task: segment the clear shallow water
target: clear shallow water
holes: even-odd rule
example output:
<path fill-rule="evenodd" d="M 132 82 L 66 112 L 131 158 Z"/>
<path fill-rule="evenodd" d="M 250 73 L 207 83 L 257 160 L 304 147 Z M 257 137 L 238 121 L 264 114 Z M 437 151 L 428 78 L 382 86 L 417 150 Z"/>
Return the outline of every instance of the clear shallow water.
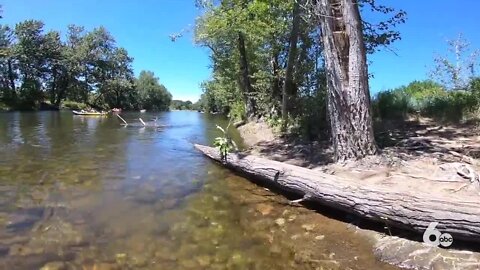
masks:
<path fill-rule="evenodd" d="M 156 128 L 122 127 L 116 117 L 90 117 L 74 116 L 68 112 L 0 113 L 0 269 L 75 269 L 332 269 L 391 269 L 373 258 L 370 244 L 341 223 L 306 209 L 288 205 L 286 199 L 229 172 L 195 152 L 191 143 L 210 144 L 219 133 L 214 124 L 226 125 L 224 118 L 193 112 L 181 111 L 155 114 L 127 114 L 123 116 L 130 122 L 141 116 L 145 120 L 158 117 L 157 123 L 166 127 Z M 238 133 L 232 129 L 232 136 L 238 140 Z"/>

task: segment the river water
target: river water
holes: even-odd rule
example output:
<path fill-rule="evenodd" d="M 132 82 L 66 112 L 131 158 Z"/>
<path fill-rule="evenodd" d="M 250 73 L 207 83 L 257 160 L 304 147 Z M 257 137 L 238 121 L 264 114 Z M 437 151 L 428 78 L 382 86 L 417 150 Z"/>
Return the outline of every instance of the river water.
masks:
<path fill-rule="evenodd" d="M 154 114 L 123 114 L 128 122 L 137 122 L 138 116 L 148 121 L 156 117 L 159 127 L 122 126 L 116 117 L 93 117 L 75 116 L 68 112 L 0 113 L 0 269 L 149 269 L 393 269 L 373 258 L 371 243 L 344 223 L 328 218 L 312 210 L 288 204 L 287 199 L 234 174 L 202 156 L 193 149 L 192 143 L 211 144 L 214 138 L 220 135 L 214 124 L 226 125 L 225 118 L 195 112 L 180 111 Z M 230 134 L 241 144 L 238 133 L 232 129 Z"/>

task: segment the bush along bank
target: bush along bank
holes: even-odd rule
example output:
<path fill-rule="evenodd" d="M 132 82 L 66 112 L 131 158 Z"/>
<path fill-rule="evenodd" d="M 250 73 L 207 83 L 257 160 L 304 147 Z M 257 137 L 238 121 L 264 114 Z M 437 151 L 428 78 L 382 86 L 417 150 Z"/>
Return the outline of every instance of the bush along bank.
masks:
<path fill-rule="evenodd" d="M 439 84 L 432 81 L 415 81 L 406 86 L 404 86 L 394 89 L 380 92 L 373 98 L 372 103 L 374 114 L 378 119 L 398 119 L 403 120 L 411 116 L 417 116 L 430 117 L 439 121 L 456 122 L 460 122 L 479 118 L 480 94 L 480 78 L 475 78 L 470 81 L 469 86 L 465 89 L 448 90 Z"/>

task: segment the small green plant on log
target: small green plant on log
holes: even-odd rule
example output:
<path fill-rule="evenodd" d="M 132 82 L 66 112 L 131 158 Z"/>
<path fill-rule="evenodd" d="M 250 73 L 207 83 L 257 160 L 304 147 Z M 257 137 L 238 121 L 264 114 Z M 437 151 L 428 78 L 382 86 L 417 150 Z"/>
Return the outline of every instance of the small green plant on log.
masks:
<path fill-rule="evenodd" d="M 229 137 L 227 133 L 229 127 L 231 123 L 231 121 L 229 121 L 229 123 L 225 129 L 224 129 L 218 125 L 216 125 L 216 128 L 222 131 L 223 135 L 218 137 L 214 139 L 214 145 L 220 152 L 221 160 L 226 163 L 228 153 L 234 150 L 238 149 L 236 143 Z"/>

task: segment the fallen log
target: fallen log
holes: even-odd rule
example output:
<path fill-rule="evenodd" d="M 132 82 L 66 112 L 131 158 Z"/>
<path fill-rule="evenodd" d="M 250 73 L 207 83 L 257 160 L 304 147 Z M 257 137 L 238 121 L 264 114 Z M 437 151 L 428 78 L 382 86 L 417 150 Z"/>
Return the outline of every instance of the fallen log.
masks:
<path fill-rule="evenodd" d="M 473 242 L 480 242 L 480 196 L 476 199 L 465 200 L 459 196 L 443 197 L 418 188 L 407 192 L 401 192 L 385 186 L 365 183 L 358 179 L 344 179 L 333 175 L 259 157 L 240 153 L 229 153 L 226 162 L 221 162 L 219 151 L 215 148 L 196 144 L 195 148 L 212 159 L 220 162 L 224 166 L 252 177 L 276 184 L 290 191 L 294 191 L 309 200 L 365 218 L 387 224 L 390 226 L 414 231 L 423 234 L 431 222 L 439 222 L 437 229 L 444 233 L 450 233 L 455 240 L 463 240 Z"/>

